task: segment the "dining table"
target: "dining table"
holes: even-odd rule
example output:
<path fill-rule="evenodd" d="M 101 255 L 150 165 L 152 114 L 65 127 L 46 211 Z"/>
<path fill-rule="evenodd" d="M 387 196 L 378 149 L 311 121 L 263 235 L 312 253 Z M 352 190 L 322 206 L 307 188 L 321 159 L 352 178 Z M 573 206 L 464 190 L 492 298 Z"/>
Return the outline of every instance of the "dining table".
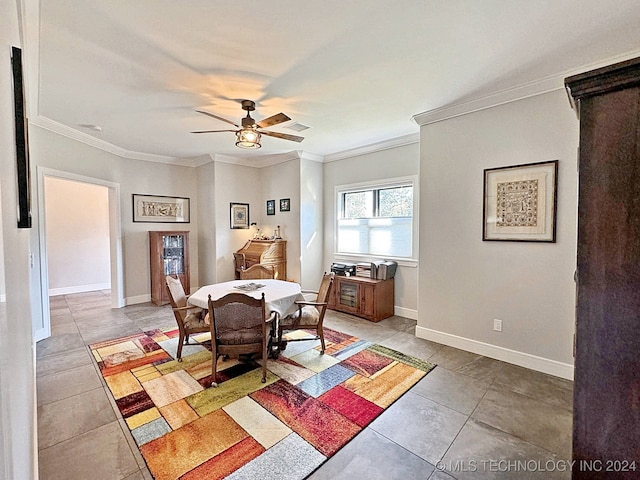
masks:
<path fill-rule="evenodd" d="M 297 311 L 296 300 L 304 300 L 301 290 L 301 286 L 297 283 L 288 281 L 269 279 L 260 279 L 258 280 L 235 280 L 202 286 L 188 298 L 188 304 L 206 309 L 208 308 L 208 298 L 210 294 L 213 301 L 217 300 L 230 293 L 243 293 L 259 300 L 264 292 L 267 314 L 276 312 L 279 318 L 283 318 Z"/>
<path fill-rule="evenodd" d="M 210 294 L 212 300 L 217 300 L 230 293 L 242 293 L 260 300 L 264 292 L 267 318 L 274 312 L 276 313 L 275 320 L 272 324 L 269 341 L 269 355 L 275 358 L 279 355 L 280 346 L 277 342 L 278 320 L 296 312 L 297 308 L 296 301 L 304 299 L 300 285 L 294 282 L 271 279 L 261 279 L 259 280 L 235 280 L 208 285 L 200 287 L 195 293 L 188 297 L 188 304 L 208 310 L 208 299 Z"/>

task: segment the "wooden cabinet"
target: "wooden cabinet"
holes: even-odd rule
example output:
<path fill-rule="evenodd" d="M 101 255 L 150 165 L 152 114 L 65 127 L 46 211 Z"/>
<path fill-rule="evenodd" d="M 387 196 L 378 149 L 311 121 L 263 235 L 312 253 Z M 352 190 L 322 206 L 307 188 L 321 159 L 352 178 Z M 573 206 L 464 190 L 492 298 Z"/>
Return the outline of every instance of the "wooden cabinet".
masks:
<path fill-rule="evenodd" d="M 376 322 L 394 315 L 394 279 L 378 280 L 361 277 L 349 276 L 336 276 L 334 282 L 332 293 L 330 296 L 329 307 L 331 309 L 348 313 Z"/>
<path fill-rule="evenodd" d="M 577 260 L 577 276 L 573 443 L 573 479 L 638 479 L 640 431 L 640 228 L 640 60 L 635 59 L 568 78 L 565 83 L 579 113 L 580 125 Z"/>
<path fill-rule="evenodd" d="M 157 305 L 163 305 L 169 303 L 166 285 L 165 276 L 170 275 L 179 278 L 187 295 L 190 293 L 189 245 L 189 231 L 149 231 L 150 254 L 151 300 Z"/>
<path fill-rule="evenodd" d="M 258 264 L 272 266 L 274 270 L 275 278 L 281 280 L 287 280 L 286 240 L 250 240 L 240 249 L 234 253 L 235 267 L 235 278 L 240 279 L 240 269 L 247 269 L 253 265 Z"/>

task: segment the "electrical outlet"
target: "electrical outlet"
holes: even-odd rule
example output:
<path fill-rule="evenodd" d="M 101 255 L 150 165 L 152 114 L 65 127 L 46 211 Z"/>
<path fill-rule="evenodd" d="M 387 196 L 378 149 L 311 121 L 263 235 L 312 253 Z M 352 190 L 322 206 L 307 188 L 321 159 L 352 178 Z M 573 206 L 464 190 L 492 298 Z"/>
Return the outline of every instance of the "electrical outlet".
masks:
<path fill-rule="evenodd" d="M 503 331 L 502 330 L 502 320 L 498 319 L 494 319 L 493 322 L 493 330 L 499 332 Z"/>

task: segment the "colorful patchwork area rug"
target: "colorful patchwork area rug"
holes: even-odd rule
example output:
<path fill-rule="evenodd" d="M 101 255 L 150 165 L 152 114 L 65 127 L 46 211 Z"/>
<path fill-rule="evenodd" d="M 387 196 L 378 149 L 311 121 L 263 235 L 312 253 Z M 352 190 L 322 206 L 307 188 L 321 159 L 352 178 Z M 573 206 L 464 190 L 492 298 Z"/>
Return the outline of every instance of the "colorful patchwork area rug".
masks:
<path fill-rule="evenodd" d="M 304 479 L 335 453 L 432 369 L 435 365 L 325 327 L 326 353 L 321 356 L 318 341 L 290 342 L 278 359 L 268 359 L 268 381 L 261 383 L 262 369 L 257 362 L 219 359 L 217 387 L 211 387 L 211 351 L 201 346 L 184 346 L 182 362 L 175 361 L 178 330 L 158 330 L 90 345 L 93 355 L 124 419 L 151 473 L 156 480 L 235 479 Z M 302 330 L 290 333 L 289 339 L 311 337 L 310 333 Z M 194 339 L 205 343 L 208 333 Z"/>

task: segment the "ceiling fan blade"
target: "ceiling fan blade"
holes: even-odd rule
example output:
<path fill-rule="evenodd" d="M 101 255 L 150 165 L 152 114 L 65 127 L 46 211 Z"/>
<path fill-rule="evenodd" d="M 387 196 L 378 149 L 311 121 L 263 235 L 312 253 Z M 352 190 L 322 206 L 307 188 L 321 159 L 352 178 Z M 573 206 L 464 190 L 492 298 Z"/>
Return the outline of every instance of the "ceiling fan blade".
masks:
<path fill-rule="evenodd" d="M 292 119 L 283 113 L 278 113 L 278 114 L 268 117 L 258 122 L 257 121 L 257 125 L 262 128 L 266 128 L 275 125 L 291 120 Z"/>
<path fill-rule="evenodd" d="M 299 136 L 287 134 L 277 132 L 273 132 L 261 130 L 260 129 L 260 133 L 265 135 L 283 139 L 297 142 L 301 142 L 305 138 Z"/>
<path fill-rule="evenodd" d="M 208 130 L 204 131 L 193 131 L 189 133 L 210 133 L 227 132 L 231 132 L 235 133 L 237 131 L 235 130 Z"/>
<path fill-rule="evenodd" d="M 224 118 L 205 111 L 196 110 L 196 112 L 203 114 L 222 121 L 230 124 L 236 126 L 234 127 L 240 128 L 238 125 L 231 121 Z"/>

